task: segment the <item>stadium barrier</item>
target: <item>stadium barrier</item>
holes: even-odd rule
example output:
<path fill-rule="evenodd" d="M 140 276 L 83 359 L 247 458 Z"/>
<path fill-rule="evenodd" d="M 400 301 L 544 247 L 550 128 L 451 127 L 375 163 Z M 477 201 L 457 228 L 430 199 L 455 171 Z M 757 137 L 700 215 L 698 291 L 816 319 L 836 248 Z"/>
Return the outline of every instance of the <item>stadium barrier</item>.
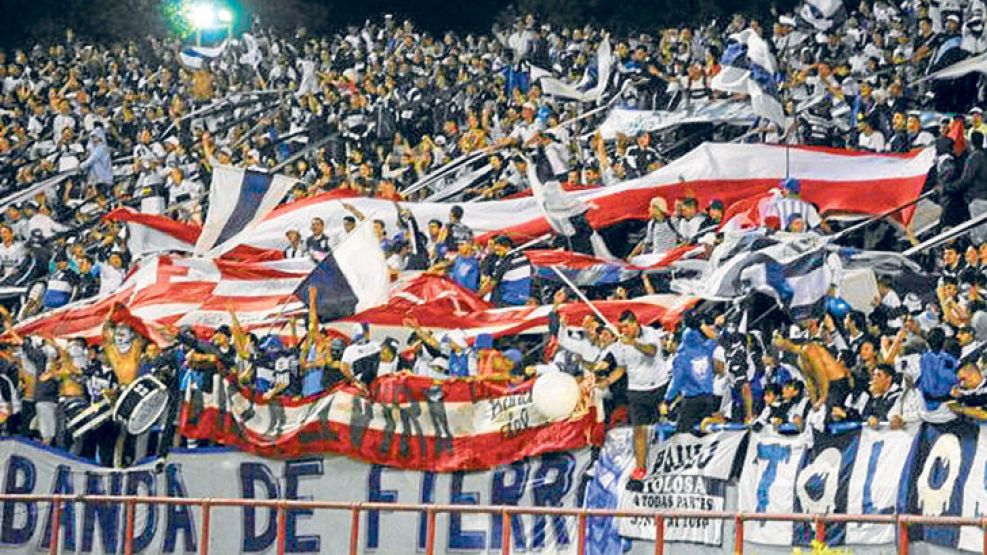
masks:
<path fill-rule="evenodd" d="M 908 527 L 912 525 L 939 526 L 974 526 L 983 530 L 983 553 L 987 555 L 987 517 L 934 517 L 905 514 L 774 514 L 725 511 L 666 511 L 579 509 L 540 507 L 384 503 L 362 502 L 352 503 L 284 500 L 188 498 L 125 496 L 8 495 L 1 494 L 0 502 L 53 503 L 51 533 L 49 547 L 51 555 L 59 554 L 62 508 L 65 503 L 95 504 L 122 504 L 125 509 L 124 555 L 132 555 L 137 505 L 180 505 L 197 507 L 201 510 L 199 554 L 209 554 L 209 543 L 211 509 L 221 507 L 249 507 L 277 509 L 277 528 L 276 543 L 278 555 L 286 554 L 287 512 L 294 509 L 345 511 L 351 512 L 349 552 L 354 555 L 359 552 L 360 514 L 364 511 L 381 511 L 423 513 L 427 514 L 426 555 L 435 554 L 435 520 L 438 513 L 501 514 L 503 523 L 501 552 L 506 555 L 511 552 L 511 516 L 520 514 L 577 517 L 577 554 L 585 555 L 587 519 L 591 517 L 647 517 L 655 519 L 657 535 L 654 554 L 661 555 L 664 551 L 663 529 L 667 518 L 701 518 L 715 520 L 731 520 L 735 522 L 734 553 L 740 555 L 744 552 L 744 523 L 752 521 L 784 521 L 813 523 L 816 541 L 824 542 L 826 523 L 855 523 L 892 524 L 897 528 L 897 551 L 899 555 L 907 555 L 909 551 Z"/>

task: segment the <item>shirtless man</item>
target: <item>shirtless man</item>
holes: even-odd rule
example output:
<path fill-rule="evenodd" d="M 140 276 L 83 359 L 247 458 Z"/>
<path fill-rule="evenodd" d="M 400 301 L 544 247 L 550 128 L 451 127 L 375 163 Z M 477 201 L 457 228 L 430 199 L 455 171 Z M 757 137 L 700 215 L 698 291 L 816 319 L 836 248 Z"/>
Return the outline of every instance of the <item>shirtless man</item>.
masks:
<path fill-rule="evenodd" d="M 813 342 L 797 343 L 789 339 L 784 338 L 780 333 L 776 332 L 773 339 L 774 346 L 784 351 L 795 353 L 799 355 L 799 365 L 806 382 L 807 390 L 813 405 L 819 407 L 823 401 L 829 406 L 838 405 L 845 399 L 852 389 L 852 385 L 849 371 L 823 346 Z"/>

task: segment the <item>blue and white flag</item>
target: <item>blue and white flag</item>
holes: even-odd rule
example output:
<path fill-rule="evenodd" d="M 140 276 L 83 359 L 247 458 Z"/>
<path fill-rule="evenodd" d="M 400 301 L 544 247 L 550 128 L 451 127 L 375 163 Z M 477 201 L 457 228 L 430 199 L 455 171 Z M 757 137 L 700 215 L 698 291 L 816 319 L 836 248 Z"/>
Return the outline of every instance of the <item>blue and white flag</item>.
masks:
<path fill-rule="evenodd" d="M 945 40 L 937 47 L 927 69 L 928 74 L 933 75 L 938 75 L 937 79 L 945 79 L 949 77 L 943 75 L 942 71 L 951 68 L 969 56 L 969 53 L 961 48 L 962 36 L 956 35 Z"/>
<path fill-rule="evenodd" d="M 555 78 L 543 76 L 540 80 L 540 84 L 545 95 L 575 100 L 581 102 L 592 102 L 599 101 L 609 84 L 613 68 L 613 57 L 609 37 L 605 37 L 599 44 L 596 56 L 596 64 L 587 68 L 585 76 L 579 84 L 570 84 Z M 544 75 L 544 70 L 541 70 L 540 75 Z M 587 86 L 592 83 L 591 87 Z"/>
<path fill-rule="evenodd" d="M 802 28 L 811 28 L 824 32 L 841 25 L 847 18 L 847 12 L 842 0 L 806 0 L 797 13 L 797 25 Z"/>
<path fill-rule="evenodd" d="M 910 469 L 910 474 L 905 482 L 909 487 L 900 491 L 899 507 L 901 512 L 936 517 L 973 516 L 964 512 L 964 500 L 969 477 L 971 494 L 975 488 L 978 478 L 983 485 L 983 467 L 976 473 L 973 464 L 978 450 L 979 426 L 966 420 L 958 420 L 944 424 L 924 424 L 908 458 L 906 468 Z M 949 547 L 957 547 L 960 539 L 960 528 L 955 526 L 928 526 L 914 525 L 909 527 L 910 541 L 923 541 Z"/>
<path fill-rule="evenodd" d="M 930 70 L 930 74 L 916 82 L 916 84 L 929 80 L 955 79 L 973 73 L 987 74 L 987 52 L 976 56 L 967 58 L 942 68 L 935 71 Z M 943 115 L 937 114 L 933 114 L 937 118 L 932 121 L 938 122 Z M 923 116 L 927 114 L 932 114 L 929 112 L 923 112 Z M 925 118 L 923 117 L 923 127 L 925 126 Z"/>
<path fill-rule="evenodd" d="M 803 457 L 802 465 L 795 481 L 795 512 L 817 514 L 845 513 L 850 493 L 848 486 L 851 473 L 854 468 L 860 434 L 855 431 L 839 433 L 813 431 L 814 437 L 812 446 Z M 799 522 L 794 524 L 793 530 L 792 545 L 811 545 L 815 535 L 814 524 L 810 522 Z M 847 523 L 831 522 L 825 525 L 825 537 L 827 545 L 839 545 L 845 543 Z"/>
<path fill-rule="evenodd" d="M 778 234 L 781 239 L 754 234 L 748 234 L 728 240 L 713 252 L 707 271 L 697 279 L 675 279 L 671 284 L 674 291 L 683 294 L 694 295 L 709 300 L 727 301 L 742 298 L 754 292 L 759 292 L 772 297 L 795 319 L 801 319 L 824 310 L 826 297 L 831 286 L 840 283 L 842 264 L 838 255 L 830 250 L 822 239 L 813 235 Z"/>
<path fill-rule="evenodd" d="M 225 50 L 228 42 L 224 41 L 218 45 L 209 47 L 203 46 L 190 45 L 183 48 L 179 55 L 181 62 L 187 67 L 194 69 L 199 69 L 221 55 Z"/>
<path fill-rule="evenodd" d="M 777 64 L 765 41 L 753 29 L 746 29 L 740 33 L 731 35 L 729 44 L 721 59 L 722 70 L 711 80 L 711 88 L 715 90 L 750 95 L 752 107 L 755 113 L 781 126 L 785 125 L 785 114 L 774 77 L 777 70 Z"/>
<path fill-rule="evenodd" d="M 322 321 L 336 320 L 385 303 L 388 297 L 390 277 L 384 254 L 371 226 L 363 223 L 333 247 L 331 252 L 321 260 L 309 276 L 300 283 L 295 294 L 307 305 L 311 288 L 315 288 L 317 313 Z"/>
<path fill-rule="evenodd" d="M 282 175 L 273 175 L 265 172 L 238 168 L 218 166 L 214 170 L 209 196 L 209 210 L 195 249 L 195 254 L 200 257 L 212 251 L 212 255 L 217 256 L 228 250 L 223 248 L 226 243 L 233 245 L 239 244 L 232 240 L 249 232 L 263 220 L 265 216 L 280 203 L 296 179 Z"/>

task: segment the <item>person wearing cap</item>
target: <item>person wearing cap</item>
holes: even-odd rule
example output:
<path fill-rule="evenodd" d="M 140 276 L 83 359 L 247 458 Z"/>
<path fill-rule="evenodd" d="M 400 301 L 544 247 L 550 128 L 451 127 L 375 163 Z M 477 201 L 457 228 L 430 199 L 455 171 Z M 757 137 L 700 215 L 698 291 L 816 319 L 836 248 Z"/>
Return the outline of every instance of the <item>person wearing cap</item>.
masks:
<path fill-rule="evenodd" d="M 778 59 L 789 59 L 795 56 L 798 51 L 806 41 L 807 37 L 805 33 L 796 29 L 796 19 L 790 15 L 784 14 L 779 16 L 777 23 L 773 28 L 773 35 L 772 39 Z"/>
<path fill-rule="evenodd" d="M 304 258 L 308 255 L 305 243 L 303 242 L 301 234 L 296 228 L 291 228 L 286 231 L 285 236 L 288 242 L 288 246 L 282 251 L 286 259 Z"/>
<path fill-rule="evenodd" d="M 783 230 L 792 233 L 803 233 L 806 231 L 805 222 L 801 214 L 797 213 L 789 214 L 784 224 Z"/>
<path fill-rule="evenodd" d="M 339 370 L 347 381 L 361 389 L 365 389 L 376 377 L 380 361 L 380 345 L 369 338 L 370 330 L 369 324 L 357 323 L 353 325 L 350 343 L 343 352 L 340 362 Z"/>
<path fill-rule="evenodd" d="M 781 183 L 782 195 L 767 205 L 766 213 L 762 215 L 762 221 L 771 216 L 777 217 L 779 225 L 788 225 L 793 215 L 798 216 L 804 223 L 806 230 L 820 229 L 827 234 L 830 230 L 827 223 L 821 218 L 813 205 L 801 199 L 801 184 L 799 180 L 792 178 L 786 178 Z"/>
<path fill-rule="evenodd" d="M 956 332 L 956 339 L 961 349 L 960 356 L 960 360 L 961 364 L 967 361 L 974 361 L 980 357 L 980 353 L 984 346 L 984 342 L 977 340 L 976 332 L 970 325 L 961 325 Z"/>
<path fill-rule="evenodd" d="M 975 106 L 968 113 L 970 119 L 966 131 L 966 138 L 969 140 L 973 132 L 978 132 L 987 137 L 987 122 L 984 121 L 983 112 L 982 108 Z"/>
<path fill-rule="evenodd" d="M 875 116 L 864 116 L 861 112 L 858 116 L 857 128 L 858 132 L 856 143 L 859 150 L 877 153 L 883 152 L 886 147 L 885 135 L 877 129 L 877 121 Z"/>
<path fill-rule="evenodd" d="M 543 128 L 543 124 L 535 119 L 537 108 L 534 102 L 529 101 L 522 104 L 521 117 L 521 121 L 517 122 L 508 137 L 501 141 L 502 146 L 512 145 L 524 148 L 528 147 L 531 141 L 535 139 Z"/>
<path fill-rule="evenodd" d="M 649 218 L 642 241 L 634 248 L 628 257 L 628 261 L 639 255 L 661 255 L 675 248 L 681 239 L 669 216 L 667 200 L 660 196 L 652 198 L 649 205 Z"/>

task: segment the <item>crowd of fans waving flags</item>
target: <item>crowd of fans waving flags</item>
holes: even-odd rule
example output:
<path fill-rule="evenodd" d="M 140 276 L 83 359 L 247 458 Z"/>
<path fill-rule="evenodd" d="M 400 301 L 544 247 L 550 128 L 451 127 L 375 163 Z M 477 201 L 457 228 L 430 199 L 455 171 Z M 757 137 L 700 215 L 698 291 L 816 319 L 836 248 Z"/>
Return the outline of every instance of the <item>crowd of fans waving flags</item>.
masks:
<path fill-rule="evenodd" d="M 668 420 L 678 432 L 702 434 L 727 424 L 797 434 L 851 421 L 872 427 L 984 417 L 987 247 L 987 160 L 982 113 L 983 6 L 861 4 L 852 14 L 837 0 L 807 2 L 769 26 L 737 14 L 729 23 L 621 38 L 595 29 L 557 29 L 526 16 L 488 36 L 433 36 L 390 17 L 326 38 L 280 35 L 255 22 L 249 33 L 205 48 L 157 38 L 115 49 L 87 43 L 70 33 L 63 43 L 0 54 L 0 205 L 5 211 L 0 230 L 0 428 L 117 468 L 177 446 L 226 445 L 272 458 L 331 452 L 402 468 L 442 471 L 489 468 L 543 453 L 600 445 L 608 427 L 630 424 L 635 430 L 636 479 L 643 477 L 647 427 Z"/>

